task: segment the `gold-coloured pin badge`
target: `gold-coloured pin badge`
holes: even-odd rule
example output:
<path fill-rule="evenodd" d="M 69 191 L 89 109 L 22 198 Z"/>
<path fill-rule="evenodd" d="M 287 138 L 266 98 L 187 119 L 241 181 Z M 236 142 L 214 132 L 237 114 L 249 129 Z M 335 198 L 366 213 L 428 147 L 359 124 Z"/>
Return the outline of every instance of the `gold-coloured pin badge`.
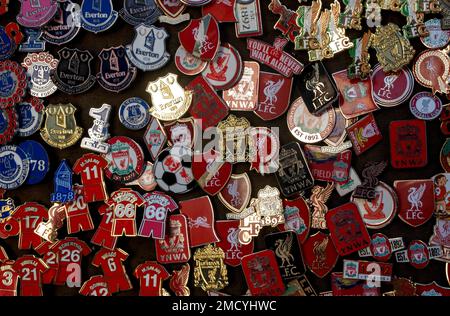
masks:
<path fill-rule="evenodd" d="M 212 244 L 208 244 L 207 246 L 197 249 L 193 257 L 195 262 L 194 273 L 194 286 L 201 287 L 204 291 L 215 290 L 220 290 L 228 285 L 228 276 L 226 267 L 224 263 L 225 253 L 220 247 L 213 246 Z"/>

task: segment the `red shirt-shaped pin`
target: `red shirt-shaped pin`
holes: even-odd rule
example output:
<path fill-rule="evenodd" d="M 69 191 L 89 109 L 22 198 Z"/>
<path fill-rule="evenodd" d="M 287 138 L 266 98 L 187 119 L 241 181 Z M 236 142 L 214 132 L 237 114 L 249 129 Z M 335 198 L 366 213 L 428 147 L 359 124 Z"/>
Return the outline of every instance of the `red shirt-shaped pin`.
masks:
<path fill-rule="evenodd" d="M 17 296 L 17 290 L 19 275 L 14 268 L 14 261 L 8 260 L 0 264 L 0 296 Z"/>
<path fill-rule="evenodd" d="M 73 270 L 72 268 L 76 266 L 81 267 L 82 257 L 90 254 L 91 250 L 87 244 L 83 241 L 73 237 L 68 237 L 55 243 L 55 244 L 51 249 L 56 251 L 59 261 L 59 266 L 58 270 L 54 284 L 59 285 L 64 285 L 67 281 Z"/>
<path fill-rule="evenodd" d="M 73 167 L 73 172 L 80 175 L 82 183 L 84 187 L 84 198 L 86 203 L 98 201 L 103 201 L 107 199 L 107 195 L 103 178 L 103 169 L 107 167 L 108 163 L 104 158 L 98 155 L 91 153 L 89 153 L 84 155 L 76 161 Z"/>
<path fill-rule="evenodd" d="M 118 248 L 114 250 L 102 249 L 96 253 L 92 261 L 92 265 L 102 268 L 105 279 L 108 284 L 111 293 L 115 293 L 121 291 L 126 291 L 132 289 L 132 286 L 124 267 L 122 262 L 128 258 L 128 254 L 121 249 Z"/>
<path fill-rule="evenodd" d="M 67 230 L 68 234 L 72 234 L 76 233 L 80 231 L 84 231 L 93 230 L 94 227 L 87 203 L 85 202 L 84 193 L 85 187 L 80 185 L 76 184 L 72 187 L 75 194 L 75 197 L 73 201 L 65 205 L 65 209 L 67 222 Z"/>
<path fill-rule="evenodd" d="M 162 296 L 162 282 L 170 277 L 170 275 L 163 266 L 153 261 L 145 261 L 145 262 L 137 266 L 134 272 L 135 277 L 139 279 L 140 287 L 139 296 Z"/>
<path fill-rule="evenodd" d="M 48 268 L 42 259 L 36 257 L 31 255 L 25 255 L 16 260 L 14 264 L 14 270 L 18 273 L 21 280 L 20 291 L 20 296 L 43 296 L 41 285 L 42 279 L 42 275 Z"/>
<path fill-rule="evenodd" d="M 49 268 L 42 274 L 42 284 L 52 284 L 56 280 L 56 276 L 58 272 L 59 267 L 59 263 L 57 250 L 52 248 L 53 244 L 47 241 L 45 241 L 35 249 L 38 254 L 42 256 L 42 259 Z"/>
<path fill-rule="evenodd" d="M 109 289 L 108 284 L 106 281 L 104 276 L 98 275 L 90 278 L 89 280 L 85 281 L 81 288 L 79 292 L 81 295 L 88 296 L 111 296 L 111 293 Z"/>
<path fill-rule="evenodd" d="M 98 210 L 99 214 L 102 215 L 102 219 L 94 235 L 91 240 L 91 243 L 111 250 L 115 248 L 117 241 L 118 237 L 112 236 L 113 222 L 113 208 L 109 207 L 109 206 L 105 204 L 100 206 Z"/>
<path fill-rule="evenodd" d="M 109 206 L 113 208 L 113 226 L 112 235 L 115 236 L 122 236 L 122 235 L 135 237 L 137 233 L 136 224 L 136 208 L 141 205 L 145 202 L 139 193 L 131 189 L 125 188 L 121 188 L 111 194 L 110 198 L 106 202 Z"/>
<path fill-rule="evenodd" d="M 16 208 L 15 212 L 13 216 L 19 222 L 20 226 L 20 231 L 18 247 L 20 249 L 29 249 L 31 248 L 36 249 L 44 240 L 34 232 L 35 229 L 43 220 L 48 218 L 48 211 L 45 206 L 34 202 L 27 202 L 22 205 Z"/>

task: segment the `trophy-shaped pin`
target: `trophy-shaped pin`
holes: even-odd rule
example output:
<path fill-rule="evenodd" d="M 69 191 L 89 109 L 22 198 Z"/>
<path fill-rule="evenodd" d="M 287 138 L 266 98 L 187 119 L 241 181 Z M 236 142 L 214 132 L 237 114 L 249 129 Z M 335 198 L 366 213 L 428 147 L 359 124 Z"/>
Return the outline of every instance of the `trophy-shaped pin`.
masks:
<path fill-rule="evenodd" d="M 426 28 L 424 24 L 424 13 L 420 13 L 417 11 L 416 0 L 404 0 L 402 4 L 400 12 L 405 16 L 407 20 L 407 24 L 402 27 L 403 32 L 404 36 L 408 38 L 425 37 L 429 35 L 429 33 Z"/>
<path fill-rule="evenodd" d="M 311 6 L 299 6 L 296 12 L 297 14 L 297 18 L 296 22 L 300 29 L 300 33 L 295 37 L 295 50 L 301 50 L 318 49 L 317 45 L 313 45 L 317 42 L 313 39 L 315 39 L 315 35 L 317 31 L 316 23 L 319 17 L 321 10 L 322 3 L 321 0 L 312 1 Z"/>
<path fill-rule="evenodd" d="M 360 38 L 353 40 L 354 46 L 348 51 L 353 60 L 353 62 L 347 70 L 347 74 L 348 78 L 353 79 L 359 78 L 364 80 L 369 76 L 371 71 L 371 67 L 369 62 L 370 56 L 368 50 L 370 43 L 371 33 L 372 32 L 368 31 Z"/>
<path fill-rule="evenodd" d="M 339 26 L 348 29 L 352 29 L 361 30 L 361 16 L 363 7 L 362 0 L 342 0 L 346 6 L 344 12 L 341 13 L 339 17 Z"/>
<path fill-rule="evenodd" d="M 87 149 L 97 152 L 102 153 L 107 153 L 109 150 L 109 144 L 105 142 L 110 136 L 108 131 L 109 123 L 108 123 L 111 110 L 111 105 L 107 104 L 103 104 L 100 108 L 91 108 L 88 115 L 95 119 L 94 120 L 92 127 L 88 129 L 89 136 L 82 139 L 80 147 Z"/>

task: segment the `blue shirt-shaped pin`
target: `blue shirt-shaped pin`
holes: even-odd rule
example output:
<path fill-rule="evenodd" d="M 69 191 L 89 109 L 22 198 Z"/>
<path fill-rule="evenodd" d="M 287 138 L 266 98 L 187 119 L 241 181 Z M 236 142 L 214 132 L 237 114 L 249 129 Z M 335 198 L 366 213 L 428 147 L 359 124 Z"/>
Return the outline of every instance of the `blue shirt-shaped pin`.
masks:
<path fill-rule="evenodd" d="M 72 185 L 72 177 L 73 173 L 70 167 L 65 159 L 61 161 L 61 162 L 56 171 L 54 175 L 54 191 L 51 195 L 50 201 L 53 203 L 65 203 L 74 200 L 74 193 Z"/>

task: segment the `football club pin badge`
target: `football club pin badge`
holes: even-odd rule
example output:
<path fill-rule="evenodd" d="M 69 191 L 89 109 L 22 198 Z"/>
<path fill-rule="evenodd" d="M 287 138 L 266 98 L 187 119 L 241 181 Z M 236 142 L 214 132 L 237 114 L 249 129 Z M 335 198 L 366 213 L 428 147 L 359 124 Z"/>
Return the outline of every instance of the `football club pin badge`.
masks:
<path fill-rule="evenodd" d="M 289 105 L 293 81 L 292 78 L 287 78 L 279 74 L 264 72 L 261 71 L 259 78 L 258 105 L 254 112 L 260 118 L 265 121 L 273 120 L 285 113 Z"/>
<path fill-rule="evenodd" d="M 175 54 L 175 64 L 178 70 L 182 73 L 186 75 L 195 75 L 201 73 L 205 68 L 208 64 L 208 62 L 202 60 L 196 57 L 189 53 L 180 45 Z"/>
<path fill-rule="evenodd" d="M 149 109 L 151 115 L 159 120 L 166 121 L 171 121 L 176 120 L 185 114 L 192 102 L 192 92 L 189 90 L 184 90 L 177 80 L 177 75 L 169 73 L 165 77 L 161 77 L 155 81 L 148 83 L 146 91 L 151 95 L 152 104 L 153 106 Z"/>
<path fill-rule="evenodd" d="M 377 64 L 374 68 L 371 77 L 373 86 L 372 93 L 373 98 L 377 105 L 385 107 L 392 107 L 400 105 L 410 98 L 414 87 L 414 77 L 412 71 L 406 66 L 394 73 L 388 73 L 384 72 L 380 64 Z"/>
<path fill-rule="evenodd" d="M 354 79 L 358 78 L 365 79 L 369 77 L 371 72 L 370 57 L 368 50 L 370 46 L 370 41 L 372 34 L 370 31 L 366 31 L 361 38 L 357 38 L 353 40 L 353 47 L 349 50 L 349 54 L 353 61 L 347 70 L 347 75 L 350 79 Z"/>
<path fill-rule="evenodd" d="M 164 193 L 155 191 L 151 193 L 147 193 L 143 195 L 144 203 L 144 215 L 139 229 L 138 236 L 145 237 L 151 237 L 155 239 L 163 240 L 165 238 L 166 220 L 168 212 L 172 212 L 178 208 L 178 206 L 174 200 L 171 197 Z"/>
<path fill-rule="evenodd" d="M 155 160 L 153 172 L 157 183 L 160 188 L 165 191 L 180 194 L 190 191 L 195 187 L 195 180 L 192 173 L 192 149 L 181 146 L 177 146 L 173 147 L 169 147 L 160 152 L 158 156 Z"/>
<path fill-rule="evenodd" d="M 209 127 L 215 126 L 227 116 L 230 110 L 221 97 L 219 97 L 214 89 L 203 76 L 198 76 L 185 87 L 192 92 L 192 104 L 189 111 L 193 118 L 201 120 L 202 124 L 202 129 L 205 130 Z"/>
<path fill-rule="evenodd" d="M 434 188 L 433 180 L 427 180 L 400 180 L 394 181 L 394 187 L 399 199 L 399 210 L 398 215 L 401 220 L 413 227 L 417 227 L 427 222 L 433 215 L 435 209 Z"/>
<path fill-rule="evenodd" d="M 260 0 L 254 0 L 252 1 L 235 1 L 234 6 L 234 15 L 237 21 L 235 25 L 235 32 L 237 38 L 250 37 L 256 37 L 262 35 L 263 33 L 262 19 L 260 5 Z"/>
<path fill-rule="evenodd" d="M 108 104 L 104 104 L 99 108 L 90 108 L 89 112 L 89 116 L 94 119 L 92 127 L 88 129 L 88 133 L 89 137 L 84 137 L 81 142 L 80 147 L 86 149 L 105 154 L 109 151 L 109 144 L 105 142 L 110 136 L 108 131 L 109 125 L 109 119 L 111 111 L 111 106 Z"/>
<path fill-rule="evenodd" d="M 105 31 L 111 27 L 116 21 L 118 17 L 118 13 L 113 9 L 113 4 L 112 0 L 83 0 L 81 7 L 81 24 L 84 29 L 93 33 L 97 33 Z"/>
<path fill-rule="evenodd" d="M 22 64 L 23 67 L 27 69 L 27 74 L 30 79 L 30 93 L 32 96 L 41 97 L 39 98 L 47 97 L 53 94 L 57 90 L 57 86 L 53 82 L 51 79 L 51 72 L 56 69 L 58 64 L 58 60 L 53 57 L 50 53 L 46 52 L 41 52 L 39 53 L 29 53 L 25 58 Z"/>
<path fill-rule="evenodd" d="M 67 161 L 67 160 L 63 159 L 55 172 L 54 177 L 54 190 L 49 200 L 53 203 L 66 203 L 74 200 L 75 194 L 73 190 L 73 186 L 72 179 L 73 175 L 72 170 Z"/>
<path fill-rule="evenodd" d="M 280 232 L 269 234 L 265 236 L 265 243 L 268 249 L 272 250 L 274 251 L 283 281 L 295 279 L 305 273 L 305 267 L 296 234 L 292 231 L 283 231 L 285 232 Z"/>
<path fill-rule="evenodd" d="M 328 228 L 330 231 L 331 238 L 339 255 L 344 256 L 356 252 L 369 246 L 371 242 L 371 240 L 361 216 L 357 207 L 354 203 L 350 202 L 326 212 L 325 216 Z"/>
<path fill-rule="evenodd" d="M 447 203 L 450 191 L 450 173 L 440 173 L 432 177 L 434 183 L 435 193 L 435 215 L 439 218 L 446 218 L 450 213 L 450 204 Z"/>
<path fill-rule="evenodd" d="M 344 141 L 347 135 L 347 131 L 346 129 L 355 121 L 352 119 L 346 119 L 342 114 L 341 110 L 338 108 L 334 108 L 334 109 L 336 116 L 336 120 L 335 125 L 331 133 L 327 137 L 324 141 L 324 142 L 330 146 L 334 147 L 338 147 L 343 144 Z"/>
<path fill-rule="evenodd" d="M 3 83 L 0 87 L 0 107 L 5 108 L 12 107 L 15 103 L 20 103 L 25 95 L 27 86 L 27 77 L 24 69 L 17 63 L 9 60 L 0 61 L 0 81 Z"/>
<path fill-rule="evenodd" d="M 48 221 L 39 223 L 34 232 L 34 233 L 50 243 L 53 243 L 57 241 L 58 230 L 63 226 L 65 217 L 65 210 L 66 208 L 64 204 L 56 203 L 48 209 Z"/>
<path fill-rule="evenodd" d="M 349 172 L 348 179 L 344 182 L 338 182 L 336 185 L 336 190 L 340 196 L 344 196 L 352 192 L 356 189 L 357 186 L 361 185 L 361 181 L 358 175 L 354 169 L 355 168 L 351 167 Z"/>
<path fill-rule="evenodd" d="M 297 12 L 293 11 L 289 9 L 285 6 L 281 4 L 280 0 L 271 0 L 267 8 L 274 14 L 279 15 L 279 19 L 275 22 L 274 29 L 278 30 L 287 38 L 292 42 L 295 42 L 295 38 L 299 35 L 300 29 L 296 22 L 298 18 Z"/>
<path fill-rule="evenodd" d="M 283 50 L 288 41 L 287 39 L 277 37 L 275 40 L 273 46 L 262 41 L 251 38 L 247 38 L 247 48 L 249 51 L 249 57 L 277 71 L 284 76 L 289 78 L 294 74 L 299 75 L 305 66 Z"/>
<path fill-rule="evenodd" d="M 412 240 L 406 250 L 396 251 L 395 256 L 396 262 L 404 263 L 405 262 L 409 262 L 414 268 L 419 269 L 424 269 L 430 263 L 430 259 L 434 259 L 438 258 L 442 256 L 442 250 L 441 246 L 429 246 L 424 242 L 420 240 Z"/>
<path fill-rule="evenodd" d="M 163 1 L 165 0 L 155 0 L 159 8 L 163 11 L 164 15 L 159 15 L 159 22 L 164 23 L 175 25 L 181 23 L 190 19 L 189 13 L 182 14 L 186 8 L 186 4 L 185 4 L 179 0 Z"/>
<path fill-rule="evenodd" d="M 232 174 L 228 182 L 225 187 L 220 191 L 218 196 L 220 201 L 231 211 L 234 213 L 241 213 L 247 206 L 250 200 L 252 187 L 247 173 L 240 174 Z"/>
<path fill-rule="evenodd" d="M 30 53 L 31 52 L 41 52 L 45 50 L 45 43 L 46 43 L 42 38 L 43 31 L 39 29 L 26 28 L 25 27 L 24 32 L 25 33 L 23 42 L 19 45 L 18 51 Z"/>
<path fill-rule="evenodd" d="M 147 192 L 152 191 L 156 188 L 157 184 L 155 178 L 153 174 L 153 164 L 150 162 L 146 162 L 145 168 L 144 171 L 139 178 L 133 181 L 126 183 L 127 186 L 131 186 L 135 185 L 139 186 L 142 190 L 147 191 Z"/>
<path fill-rule="evenodd" d="M 235 86 L 230 89 L 223 91 L 223 99 L 227 104 L 230 110 L 251 111 L 255 110 L 257 105 L 258 97 L 258 93 L 255 92 L 258 88 L 259 78 L 259 64 L 255 62 L 244 61 L 243 71 L 242 75 L 240 79 Z"/>
<path fill-rule="evenodd" d="M 400 121 L 392 121 L 389 126 L 390 136 L 390 146 L 391 164 L 393 168 L 401 169 L 404 168 L 417 168 L 424 167 L 427 163 L 427 144 L 426 123 L 422 120 L 402 120 Z"/>
<path fill-rule="evenodd" d="M 225 161 L 233 163 L 244 162 L 249 161 L 249 146 L 250 142 L 249 137 L 250 122 L 244 117 L 237 117 L 232 114 L 230 114 L 225 120 L 220 122 L 217 126 L 218 132 L 218 147 Z"/>
<path fill-rule="evenodd" d="M 298 198 L 294 200 L 283 200 L 284 214 L 285 223 L 277 227 L 282 231 L 292 231 L 296 233 L 298 241 L 301 243 L 304 243 L 308 236 L 310 229 L 311 224 L 310 221 L 310 210 L 308 205 L 306 201 L 302 198 Z"/>
<path fill-rule="evenodd" d="M 23 34 L 21 33 L 19 25 L 13 22 L 10 22 L 4 27 L 0 25 L 0 39 L 2 46 L 0 49 L 0 61 L 8 59 L 12 56 L 18 47 L 21 42 L 23 38 Z"/>
<path fill-rule="evenodd" d="M 423 91 L 416 94 L 410 99 L 409 106 L 411 112 L 417 119 L 424 120 L 432 120 L 436 118 L 441 115 L 442 109 L 442 101 L 435 95 L 427 91 Z"/>
<path fill-rule="evenodd" d="M 189 24 L 182 30 L 178 34 L 179 43 L 185 48 L 185 50 L 194 56 L 203 60 L 209 60 L 213 59 L 217 52 L 220 42 L 220 34 L 218 24 L 212 15 L 208 14 L 199 19 L 191 19 Z"/>
<path fill-rule="evenodd" d="M 341 183 L 347 181 L 350 171 L 352 154 L 352 150 L 345 150 L 336 154 L 337 153 L 329 153 L 322 150 L 325 147 L 310 145 L 305 145 L 304 148 L 305 156 L 314 179 L 323 181 Z"/>
<path fill-rule="evenodd" d="M 289 197 L 301 194 L 313 186 L 314 180 L 311 173 L 300 145 L 296 142 L 292 142 L 282 146 L 279 155 L 279 168 L 275 175 L 279 184 L 281 192 L 284 196 Z"/>
<path fill-rule="evenodd" d="M 432 283 L 426 284 L 422 284 L 416 283 L 416 294 L 419 296 L 450 296 L 450 288 L 439 286 L 437 283 L 433 281 Z"/>
<path fill-rule="evenodd" d="M 302 97 L 310 113 L 316 113 L 331 106 L 338 98 L 339 94 L 335 84 L 328 73 L 322 62 L 316 62 L 307 65 L 300 75 L 300 81 L 302 85 L 302 89 L 300 89 Z"/>
<path fill-rule="evenodd" d="M 153 71 L 163 67 L 169 60 L 170 56 L 166 49 L 166 45 L 165 43 L 166 39 L 169 35 L 165 29 L 156 27 L 152 25 L 148 26 L 144 24 L 140 24 L 135 29 L 135 37 L 132 44 L 126 46 L 126 53 L 131 62 L 138 68 L 144 71 Z"/>
<path fill-rule="evenodd" d="M 13 106 L 9 108 L 1 109 L 0 110 L 0 145 L 2 145 L 10 142 L 13 138 L 17 130 L 17 115 L 16 111 Z"/>
<path fill-rule="evenodd" d="M 280 149 L 279 136 L 277 132 L 266 127 L 253 127 L 249 129 L 249 156 L 250 170 L 254 170 L 262 175 L 275 173 L 279 168 L 279 153 Z"/>
<path fill-rule="evenodd" d="M 43 33 L 42 38 L 48 43 L 55 45 L 62 45 L 67 43 L 74 39 L 78 33 L 81 27 L 81 23 L 80 19 L 81 15 L 81 8 L 79 4 L 75 3 L 70 0 L 58 0 L 59 7 L 55 16 L 50 22 L 43 26 Z"/>
<path fill-rule="evenodd" d="M 209 61 L 207 67 L 202 71 L 202 75 L 209 83 L 212 86 L 217 90 L 223 90 L 232 88 L 240 79 L 242 75 L 243 65 L 240 54 L 234 47 L 227 43 L 222 43 L 219 47 L 215 57 Z"/>
<path fill-rule="evenodd" d="M 105 173 L 108 178 L 117 182 L 126 183 L 137 179 L 142 173 L 144 169 L 144 154 L 140 146 L 132 139 L 124 136 L 116 136 L 108 139 L 109 151 L 104 156 L 108 163 L 108 167 L 105 169 Z"/>
<path fill-rule="evenodd" d="M 186 217 L 180 213 L 175 215 L 171 215 L 168 219 L 168 229 L 169 231 L 163 240 L 155 240 L 156 257 L 158 261 L 163 264 L 176 263 L 184 263 L 189 261 L 191 255 L 189 243 L 188 226 Z"/>
<path fill-rule="evenodd" d="M 311 272 L 317 277 L 322 278 L 329 274 L 332 270 L 336 264 L 339 257 L 339 255 L 336 250 L 330 237 L 330 236 L 322 232 L 318 232 L 307 239 L 302 246 L 302 251 L 303 259 L 306 265 Z"/>
<path fill-rule="evenodd" d="M 353 146 L 353 149 L 358 156 L 374 146 L 382 140 L 381 132 L 377 125 L 374 117 L 372 113 L 370 113 L 364 117 L 348 127 L 347 128 L 347 133 L 350 140 Z"/>
<path fill-rule="evenodd" d="M 169 146 L 183 146 L 189 148 L 193 148 L 197 140 L 198 135 L 198 128 L 195 123 L 192 117 L 188 117 L 190 118 L 179 119 L 176 121 L 165 123 L 163 127 L 168 139 Z"/>
<path fill-rule="evenodd" d="M 173 270 L 169 285 L 171 290 L 174 292 L 176 296 L 190 296 L 190 290 L 187 284 L 189 281 L 190 265 L 188 264 L 183 264 L 180 270 Z"/>
<path fill-rule="evenodd" d="M 327 227 L 325 216 L 328 211 L 328 207 L 327 207 L 326 203 L 331 196 L 334 190 L 335 186 L 334 182 L 330 182 L 332 183 L 327 183 L 327 187 L 324 187 L 317 185 L 312 188 L 310 197 L 307 201 L 310 205 L 312 209 L 311 220 L 312 220 L 311 227 L 317 229 L 326 229 Z"/>
<path fill-rule="evenodd" d="M 40 132 L 41 136 L 46 143 L 55 148 L 62 149 L 72 146 L 78 141 L 84 129 L 76 125 L 75 113 L 76 107 L 69 103 L 70 104 L 49 104 L 45 109 L 46 117 L 44 126 Z"/>
<path fill-rule="evenodd" d="M 38 28 L 44 25 L 51 20 L 56 13 L 58 8 L 58 2 L 55 0 L 20 0 L 21 4 L 20 12 L 17 16 L 16 19 L 19 24 L 25 27 L 32 28 Z"/>
<path fill-rule="evenodd" d="M 213 150 L 212 150 L 210 151 L 199 154 L 195 154 L 192 166 L 193 176 L 201 188 L 209 195 L 216 195 L 223 189 L 228 182 L 232 172 L 232 163 L 221 161 L 221 154 Z"/>
<path fill-rule="evenodd" d="M 21 186 L 26 180 L 29 174 L 30 168 L 30 159 L 26 153 L 23 149 L 17 146 L 13 145 L 5 145 L 0 147 L 0 189 L 11 190 L 15 189 Z"/>
<path fill-rule="evenodd" d="M 377 178 L 383 171 L 387 167 L 387 162 L 383 161 L 378 162 L 367 162 L 362 172 L 363 179 L 362 183 L 356 187 L 352 196 L 354 198 L 360 198 L 368 200 L 375 199 L 376 195 L 375 187 L 379 184 L 379 180 Z"/>
<path fill-rule="evenodd" d="M 243 257 L 241 265 L 249 289 L 252 296 L 280 296 L 285 292 L 285 288 L 276 257 L 272 250 L 267 249 Z"/>
<path fill-rule="evenodd" d="M 426 21 L 424 24 L 429 35 L 425 37 L 420 37 L 422 44 L 427 47 L 432 49 L 443 48 L 449 43 L 450 39 L 450 31 L 441 29 L 441 20 L 437 18 L 433 18 Z"/>
<path fill-rule="evenodd" d="M 438 246 L 442 247 L 443 256 L 435 259 L 440 261 L 449 262 L 450 258 L 450 233 L 447 228 L 450 223 L 450 218 L 446 218 L 442 217 L 436 219 L 436 224 L 434 225 L 433 234 L 430 238 L 429 243 L 433 246 Z M 440 216 L 445 216 L 444 214 Z"/>
<path fill-rule="evenodd" d="M 161 13 L 154 0 L 138 0 L 140 1 L 132 0 L 123 0 L 123 8 L 119 12 L 120 16 L 128 23 L 134 26 L 136 26 L 142 23 L 147 25 L 151 25 L 156 22 Z"/>
<path fill-rule="evenodd" d="M 246 245 L 241 244 L 238 239 L 239 229 L 239 220 L 221 220 L 215 222 L 215 227 L 220 241 L 215 244 L 224 251 L 225 255 L 224 260 L 225 264 L 235 267 L 240 265 L 242 257 L 252 253 L 254 248 L 254 244 L 253 241 Z"/>
<path fill-rule="evenodd" d="M 136 97 L 133 97 L 126 100 L 120 105 L 119 110 L 119 119 L 122 124 L 127 128 L 131 130 L 138 130 L 143 128 L 148 125 L 151 117 L 149 111 L 150 107 L 147 102 L 140 98 Z"/>
<path fill-rule="evenodd" d="M 423 50 L 417 57 L 413 69 L 413 73 L 416 80 L 422 86 L 432 89 L 433 94 L 437 93 L 447 94 L 450 89 L 447 79 L 450 69 L 450 58 L 444 50 L 435 50 Z"/>
<path fill-rule="evenodd" d="M 212 0 L 211 2 L 202 7 L 202 16 L 210 14 L 216 19 L 218 23 L 226 23 L 228 22 L 233 23 L 237 22 L 234 12 L 234 5 L 236 0 L 223 1 L 221 0 Z"/>
<path fill-rule="evenodd" d="M 104 48 L 98 56 L 101 62 L 100 69 L 100 73 L 97 74 L 98 83 L 105 89 L 117 93 L 126 89 L 135 79 L 137 72 L 136 67 L 132 66 L 126 55 L 126 50 L 123 46 Z"/>
<path fill-rule="evenodd" d="M 93 58 L 92 54 L 86 50 L 64 48 L 58 51 L 59 58 L 60 58 L 57 66 L 55 70 L 51 72 L 51 78 L 58 89 L 67 94 L 80 94 L 85 92 L 91 88 L 96 82 L 96 78 L 91 71 L 91 62 Z"/>
<path fill-rule="evenodd" d="M 151 116 L 150 122 L 144 134 L 144 141 L 151 156 L 154 161 L 158 155 L 161 151 L 165 145 L 167 141 L 167 137 L 166 136 L 163 128 L 157 119 Z"/>
<path fill-rule="evenodd" d="M 380 181 L 378 185 L 375 188 L 375 198 L 370 200 L 357 198 L 352 198 L 351 200 L 358 208 L 364 222 L 369 229 L 377 229 L 382 228 L 389 224 L 394 218 L 397 212 L 398 204 L 397 196 L 391 187 Z"/>
<path fill-rule="evenodd" d="M 201 287 L 204 291 L 215 290 L 220 290 L 224 288 L 228 285 L 228 277 L 226 265 L 224 263 L 225 254 L 221 248 L 209 244 L 205 247 L 199 248 L 195 251 L 193 258 L 195 262 L 194 269 L 194 286 Z"/>
<path fill-rule="evenodd" d="M 30 162 L 29 173 L 26 180 L 25 184 L 30 185 L 38 184 L 43 181 L 47 174 L 50 169 L 50 161 L 47 152 L 43 146 L 39 143 L 35 141 L 31 140 L 26 141 L 22 142 L 18 145 L 26 154 L 29 158 Z"/>

